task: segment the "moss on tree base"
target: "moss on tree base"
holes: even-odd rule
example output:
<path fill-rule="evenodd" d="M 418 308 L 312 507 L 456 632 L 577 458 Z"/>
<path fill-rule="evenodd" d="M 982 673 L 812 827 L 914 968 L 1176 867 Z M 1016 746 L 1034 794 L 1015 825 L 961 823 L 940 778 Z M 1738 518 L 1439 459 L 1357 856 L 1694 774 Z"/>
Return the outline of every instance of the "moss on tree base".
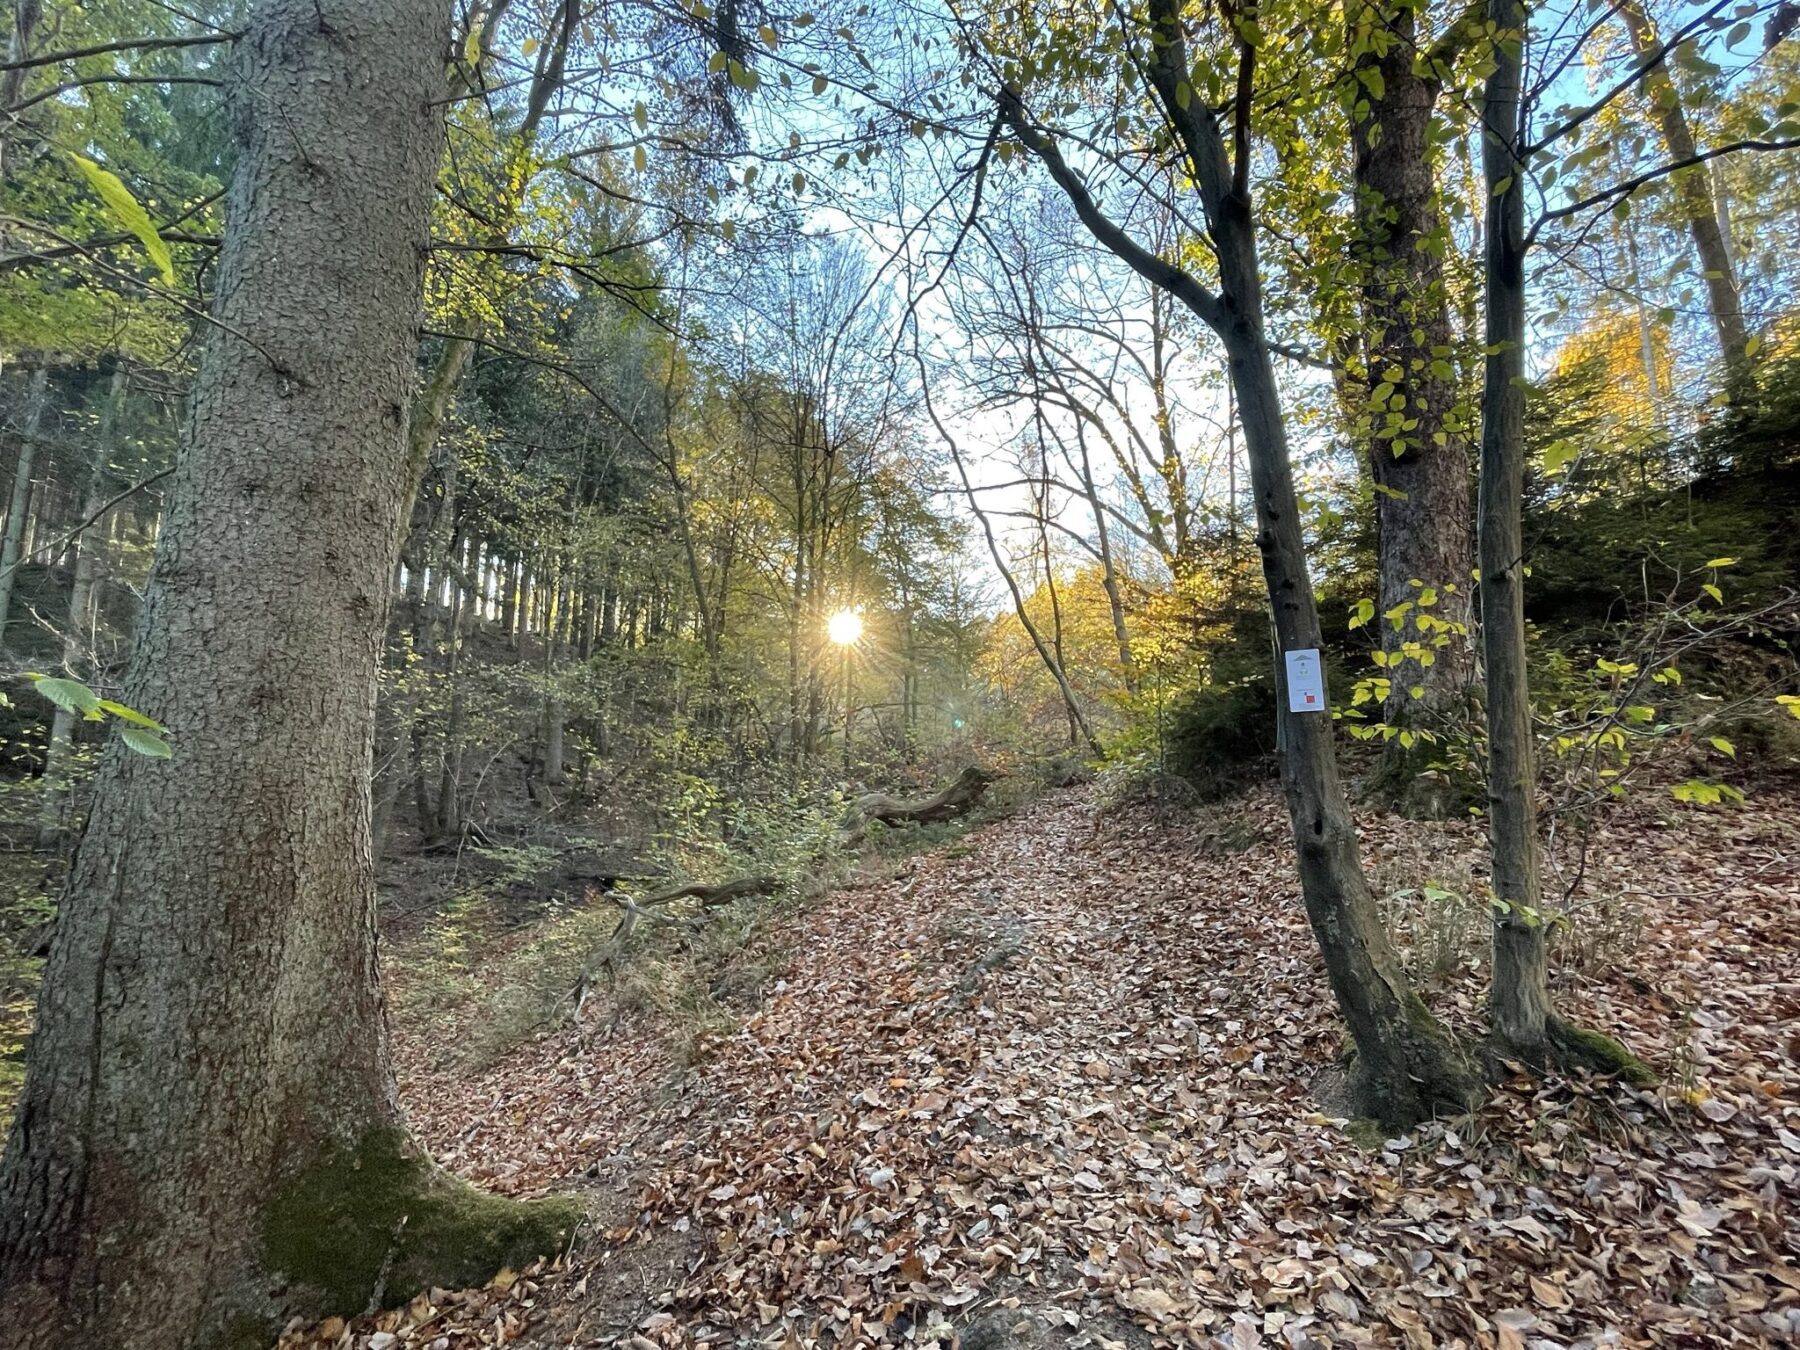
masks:
<path fill-rule="evenodd" d="M 430 1285 L 459 1289 L 484 1283 L 502 1268 L 556 1253 L 564 1244 L 584 1213 L 577 1201 L 554 1199 L 522 1201 L 490 1195 L 442 1171 L 410 1147 L 402 1131 L 377 1128 L 351 1148 L 334 1149 L 284 1185 L 266 1210 L 263 1238 L 266 1266 L 290 1281 L 288 1306 L 317 1316 L 359 1314 L 371 1305 L 395 1306 Z"/>
<path fill-rule="evenodd" d="M 1496 1078 L 1503 1076 L 1502 1060 L 1517 1061 L 1538 1072 L 1553 1070 L 1579 1070 L 1617 1077 L 1635 1087 L 1649 1087 L 1657 1081 L 1656 1074 L 1616 1039 L 1552 1015 L 1547 1020 L 1545 1042 L 1536 1046 L 1519 1045 L 1495 1035 L 1489 1042 L 1490 1067 Z"/>
<path fill-rule="evenodd" d="M 1559 1018 L 1551 1017 L 1548 1028 L 1552 1052 L 1558 1064 L 1565 1068 L 1581 1068 L 1604 1074 L 1615 1075 L 1634 1086 L 1647 1088 L 1657 1080 L 1655 1074 L 1619 1041 L 1602 1033 L 1590 1030 Z"/>
<path fill-rule="evenodd" d="M 1379 1066 L 1352 1049 L 1347 1064 L 1354 1115 L 1371 1119 L 1392 1136 L 1433 1117 L 1465 1115 L 1479 1103 L 1484 1087 L 1479 1065 L 1456 1039 L 1439 1024 L 1415 992 L 1407 992 L 1400 1024 L 1384 1030 L 1382 1039 L 1392 1053 L 1391 1061 Z"/>

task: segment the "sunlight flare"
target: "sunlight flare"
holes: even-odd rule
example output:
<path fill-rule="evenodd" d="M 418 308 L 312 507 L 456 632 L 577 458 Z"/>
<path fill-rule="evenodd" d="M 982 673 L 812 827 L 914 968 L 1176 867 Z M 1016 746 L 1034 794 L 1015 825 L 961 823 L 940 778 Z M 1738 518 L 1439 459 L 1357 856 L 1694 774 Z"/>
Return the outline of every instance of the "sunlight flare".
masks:
<path fill-rule="evenodd" d="M 863 634 L 864 628 L 862 617 L 854 611 L 842 610 L 830 616 L 827 626 L 828 637 L 833 644 L 846 647 L 853 646 L 859 642 Z"/>

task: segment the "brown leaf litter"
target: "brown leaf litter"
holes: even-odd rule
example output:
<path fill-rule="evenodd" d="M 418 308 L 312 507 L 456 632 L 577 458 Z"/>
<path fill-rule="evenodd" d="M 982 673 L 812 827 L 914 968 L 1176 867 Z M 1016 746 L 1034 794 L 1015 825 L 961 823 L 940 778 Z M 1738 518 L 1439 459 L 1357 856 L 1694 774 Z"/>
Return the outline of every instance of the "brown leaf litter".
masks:
<path fill-rule="evenodd" d="M 1477 1114 L 1364 1149 L 1322 1110 L 1311 1089 L 1342 1043 L 1297 895 L 1280 804 L 1266 791 L 1224 807 L 1242 851 L 1220 851 L 1216 831 L 1100 815 L 1076 788 L 970 837 L 971 852 L 922 860 L 910 878 L 840 890 L 783 924 L 791 959 L 757 1011 L 679 1075 L 649 1020 L 591 1011 L 481 1075 L 424 1069 L 424 1047 L 400 1035 L 403 1086 L 414 1127 L 445 1164 L 500 1191 L 590 1190 L 610 1228 L 559 1261 L 471 1292 L 434 1291 L 391 1313 L 289 1332 L 283 1347 L 670 1346 L 995 1344 L 1097 1346 L 1683 1347 L 1800 1344 L 1800 810 L 1776 792 L 1729 812 L 1638 804 L 1619 810 L 1586 850 L 1567 950 L 1586 954 L 1556 991 L 1566 1014 L 1620 1036 L 1663 1077 L 1658 1090 L 1515 1077 Z M 1477 826 L 1362 819 L 1374 876 L 1395 889 L 1447 877 L 1478 885 L 1485 847 Z M 1446 959 L 1440 940 L 1427 996 L 1453 1025 L 1476 1029 L 1484 990 L 1478 942 Z"/>

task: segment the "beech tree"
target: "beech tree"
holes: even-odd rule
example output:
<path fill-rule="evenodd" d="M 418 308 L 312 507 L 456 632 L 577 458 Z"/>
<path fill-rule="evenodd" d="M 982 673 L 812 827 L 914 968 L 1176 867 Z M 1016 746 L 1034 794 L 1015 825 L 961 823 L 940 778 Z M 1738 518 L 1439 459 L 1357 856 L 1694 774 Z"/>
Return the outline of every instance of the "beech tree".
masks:
<path fill-rule="evenodd" d="M 1574 148 L 1580 128 L 1627 94 L 1644 89 L 1666 110 L 1669 77 L 1663 65 L 1677 46 L 1719 26 L 1724 3 L 1701 10 L 1659 43 L 1643 35 L 1642 11 L 1628 2 L 1616 10 L 1634 29 L 1634 59 L 1616 79 L 1583 105 L 1556 107 L 1541 131 L 1532 126 L 1540 107 L 1524 76 L 1531 40 L 1530 11 L 1524 0 L 1488 0 L 1489 55 L 1480 119 L 1487 212 L 1484 231 L 1485 356 L 1478 521 L 1481 619 L 1488 742 L 1488 823 L 1493 869 L 1493 979 L 1490 997 L 1490 1029 L 1499 1049 L 1538 1064 L 1559 1062 L 1639 1075 L 1644 1071 L 1614 1039 L 1572 1025 L 1554 1013 L 1548 982 L 1548 934 L 1554 917 L 1544 897 L 1537 797 L 1537 741 L 1527 663 L 1524 587 L 1529 565 L 1522 525 L 1526 456 L 1528 254 L 1546 228 L 1562 220 L 1580 222 L 1606 210 L 1629 210 L 1633 193 L 1666 177 L 1692 184 L 1708 159 L 1724 154 L 1794 149 L 1793 123 L 1780 123 L 1772 134 L 1698 151 L 1690 141 L 1657 166 L 1590 191 L 1566 191 L 1574 199 L 1543 210 L 1527 228 L 1526 193 L 1555 179 L 1534 163 L 1557 155 L 1565 168 L 1592 153 Z M 1588 35 L 1581 32 L 1539 58 L 1547 68 L 1560 68 L 1580 59 Z M 1733 363 L 1727 341 L 1727 388 L 1746 389 L 1748 366 Z M 1697 240 L 1703 235 L 1696 198 L 1684 188 L 1681 198 Z"/>
<path fill-rule="evenodd" d="M 998 118 L 1066 193 L 1078 216 L 1098 241 L 1189 309 L 1222 343 L 1242 423 L 1256 509 L 1258 544 L 1280 652 L 1318 651 L 1322 643 L 1290 459 L 1284 410 L 1265 322 L 1265 299 L 1253 191 L 1259 34 L 1253 13 L 1212 20 L 1195 19 L 1181 0 L 1150 0 L 1142 9 L 1119 7 L 1092 29 L 1082 24 L 1046 29 L 1043 48 L 980 53 L 994 61 Z M 1284 660 L 1275 664 L 1282 776 L 1307 911 L 1334 994 L 1356 1046 L 1359 1107 L 1393 1126 L 1469 1105 L 1477 1084 L 1473 1069 L 1414 992 L 1380 918 L 1365 875 L 1339 774 L 1329 716 L 1291 708 Z M 1097 65 L 1105 72 L 1130 68 L 1149 85 L 1150 105 L 1116 116 L 1120 127 L 1142 119 L 1156 151 L 1174 160 L 1169 172 L 1193 186 L 1208 231 L 1216 283 L 1145 246 L 1096 199 L 1087 179 L 1065 155 L 1060 131 L 1033 108 L 1026 71 L 1069 71 L 1077 89 Z M 1188 40 L 1192 28 L 1216 22 L 1218 42 L 1196 63 Z M 1081 104 L 1067 86 L 1045 79 L 1045 104 L 1074 110 Z"/>
<path fill-rule="evenodd" d="M 410 484 L 406 453 L 427 219 L 439 162 L 450 15 L 442 0 L 260 0 L 236 44 L 229 96 L 236 152 L 212 323 L 161 542 L 144 600 L 127 700 L 167 725 L 175 758 L 155 761 L 110 748 L 50 951 L 28 1073 L 0 1173 L 0 1323 L 23 1345 L 161 1347 L 256 1340 L 292 1311 L 353 1311 L 428 1283 L 465 1284 L 504 1262 L 548 1249 L 572 1211 L 488 1199 L 438 1174 L 407 1140 L 397 1112 L 376 959 L 369 814 L 375 683 Z"/>

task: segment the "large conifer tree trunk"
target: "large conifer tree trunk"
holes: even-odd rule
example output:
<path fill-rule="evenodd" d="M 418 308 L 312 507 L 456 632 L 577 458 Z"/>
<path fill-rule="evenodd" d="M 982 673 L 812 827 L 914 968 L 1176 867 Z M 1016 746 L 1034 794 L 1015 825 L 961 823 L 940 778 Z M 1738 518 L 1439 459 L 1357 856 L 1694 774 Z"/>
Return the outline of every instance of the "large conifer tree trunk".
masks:
<path fill-rule="evenodd" d="M 25 1086 L 0 1170 L 0 1343 L 128 1350 L 253 1341 L 290 1310 L 347 1310 L 447 1271 L 423 1246 L 440 1220 L 483 1204 L 435 1175 L 407 1146 L 399 1125 L 376 959 L 369 817 L 374 690 L 409 484 L 404 459 L 429 208 L 439 158 L 450 9 L 445 0 L 259 0 L 239 41 L 229 94 L 237 152 L 211 332 L 139 629 L 126 700 L 169 725 L 172 763 L 108 750 L 51 948 Z M 518 1238 L 519 1214 L 488 1201 L 489 1234 Z"/>

